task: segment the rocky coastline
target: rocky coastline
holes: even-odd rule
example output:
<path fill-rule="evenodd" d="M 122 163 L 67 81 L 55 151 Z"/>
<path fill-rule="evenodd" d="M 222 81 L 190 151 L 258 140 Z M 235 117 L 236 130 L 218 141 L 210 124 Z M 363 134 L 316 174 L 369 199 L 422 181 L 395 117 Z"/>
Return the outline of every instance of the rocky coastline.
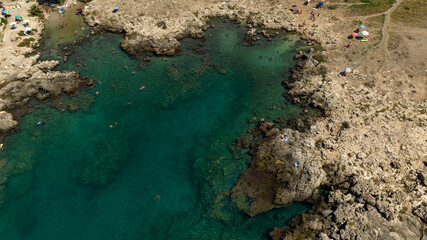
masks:
<path fill-rule="evenodd" d="M 173 55 L 179 46 L 178 40 L 185 37 L 200 37 L 210 17 L 223 17 L 236 22 L 246 21 L 248 28 L 247 39 L 254 41 L 259 36 L 254 28 L 295 30 L 311 45 L 322 43 L 307 53 L 300 53 L 295 57 L 303 59 L 293 71 L 290 79 L 283 82 L 288 88 L 286 96 L 296 103 L 321 109 L 326 116 L 297 129 L 281 129 L 271 123 L 261 121 L 257 132 L 262 136 L 262 140 L 251 143 L 252 160 L 249 169 L 244 172 L 231 192 L 231 199 L 239 209 L 251 216 L 279 207 L 286 206 L 295 201 L 306 201 L 315 203 L 312 210 L 293 220 L 289 227 L 278 228 L 271 232 L 272 239 L 425 239 L 426 205 L 426 187 L 425 183 L 426 167 L 425 156 L 426 146 L 421 137 L 425 132 L 425 116 L 414 113 L 412 122 L 408 124 L 397 117 L 402 111 L 416 113 L 425 108 L 426 104 L 422 102 L 412 106 L 409 100 L 390 103 L 388 108 L 378 107 L 369 111 L 353 101 L 363 92 L 374 91 L 370 85 L 363 85 L 349 91 L 329 69 L 325 59 L 330 56 L 322 47 L 323 43 L 336 41 L 330 31 L 314 36 L 298 29 L 294 16 L 281 10 L 257 9 L 254 13 L 246 1 L 225 5 L 218 5 L 206 8 L 197 16 L 184 16 L 185 21 L 173 24 L 166 20 L 161 24 L 146 16 L 134 22 L 115 16 L 115 23 L 103 22 L 103 29 L 127 34 L 121 46 L 132 55 L 149 50 L 159 55 Z M 92 13 L 98 11 L 95 0 L 94 7 L 85 18 L 91 23 Z M 382 95 L 372 95 L 369 99 L 381 101 Z M 282 142 L 280 137 L 287 134 L 290 142 Z M 397 136 L 411 139 L 400 144 Z M 139 24 L 149 25 L 142 31 L 137 31 Z M 324 194 L 318 195 L 319 188 L 325 189 Z M 353 77 L 364 77 L 359 73 L 354 73 Z M 392 110 L 385 115 L 383 109 Z"/>
<path fill-rule="evenodd" d="M 385 156 L 378 156 L 380 146 L 374 145 L 387 139 L 376 138 L 367 140 L 376 153 L 369 149 L 355 150 L 364 144 L 359 131 L 351 133 L 357 122 L 358 116 L 364 111 L 357 111 L 352 118 L 348 119 L 348 115 L 342 114 L 336 115 L 343 109 L 335 94 L 331 94 L 331 80 L 322 69 L 322 65 L 314 58 L 316 52 L 312 49 L 307 53 L 300 52 L 296 57 L 304 59 L 292 71 L 291 78 L 284 82 L 288 88 L 286 96 L 297 103 L 318 108 L 326 114 L 325 118 L 317 118 L 309 126 L 292 129 L 281 129 L 271 123 L 261 121 L 256 132 L 264 137 L 251 145 L 252 161 L 248 170 L 244 172 L 232 191 L 231 197 L 239 209 L 251 216 L 279 207 L 286 206 L 295 201 L 304 201 L 314 203 L 311 210 L 292 220 L 289 226 L 274 229 L 270 234 L 273 239 L 425 239 L 426 209 L 425 198 L 426 184 L 425 175 L 426 161 L 422 161 L 422 141 L 411 145 L 412 150 L 407 152 L 408 146 L 401 145 L 400 149 L 406 155 L 400 156 L 383 142 L 387 150 Z M 280 141 L 283 135 L 288 136 L 289 142 Z M 416 125 L 425 126 L 421 118 Z M 424 109 L 422 103 L 417 109 Z M 371 159 L 375 159 L 375 164 L 370 163 Z M 371 125 L 371 129 L 376 129 L 376 125 Z M 318 194 L 320 188 L 325 192 Z M 383 117 L 381 123 L 386 124 Z M 294 166 L 297 161 L 300 165 Z"/>
<path fill-rule="evenodd" d="M 39 61 L 40 54 L 38 53 L 32 56 L 41 39 L 41 33 L 44 27 L 43 23 L 36 18 L 28 16 L 28 10 L 32 3 L 26 3 L 21 6 L 22 11 L 21 15 L 26 18 L 30 19 L 32 23 L 33 33 L 30 35 L 33 40 L 30 47 L 22 47 L 18 46 L 18 42 L 22 37 L 16 32 L 9 31 L 5 36 L 6 41 L 2 43 L 1 47 L 2 51 L 0 74 L 0 112 L 6 117 L 0 119 L 0 141 L 7 135 L 18 129 L 19 125 L 15 118 L 19 118 L 24 112 L 19 109 L 25 109 L 25 105 L 32 99 L 37 99 L 42 101 L 48 98 L 55 98 L 63 93 L 72 94 L 76 94 L 82 86 L 89 86 L 94 83 L 90 80 L 80 76 L 79 72 L 61 71 L 55 71 L 54 68 L 60 63 L 57 61 Z"/>
<path fill-rule="evenodd" d="M 398 93 L 390 92 L 382 94 L 383 86 L 372 84 L 349 85 L 337 76 L 322 59 L 332 56 L 320 47 L 315 47 L 307 53 L 300 53 L 295 57 L 301 60 L 289 79 L 284 82 L 288 89 L 286 97 L 298 104 L 319 108 L 326 116 L 302 125 L 297 125 L 292 129 L 282 129 L 271 123 L 261 121 L 257 129 L 252 132 L 260 138 L 250 145 L 252 158 L 250 166 L 242 175 L 231 192 L 231 199 L 239 209 L 251 216 L 276 208 L 286 206 L 295 201 L 306 201 L 314 203 L 311 210 L 292 220 L 289 226 L 275 228 L 270 234 L 273 239 L 427 239 L 427 199 L 426 120 L 425 111 L 427 105 L 425 101 L 414 102 L 408 94 L 399 94 L 398 101 L 391 100 Z M 179 47 L 179 40 L 186 37 L 200 38 L 208 27 L 207 22 L 210 17 L 223 17 L 236 22 L 245 21 L 248 25 L 248 39 L 253 40 L 258 36 L 254 27 L 269 29 L 283 29 L 300 32 L 310 45 L 333 40 L 329 31 L 321 36 L 308 35 L 299 30 L 294 16 L 283 6 L 272 6 L 265 3 L 254 4 L 246 1 L 211 4 L 207 7 L 196 4 L 175 18 L 172 11 L 161 17 L 135 11 L 126 17 L 103 11 L 103 0 L 94 0 L 84 18 L 93 28 L 93 33 L 105 31 L 126 34 L 121 46 L 130 54 L 135 55 L 148 51 L 160 55 L 174 55 Z M 78 73 L 51 71 L 59 62 L 37 62 L 38 56 L 27 58 L 15 58 L 7 59 L 12 68 L 0 70 L 4 77 L 0 82 L 3 86 L 0 90 L 0 115 L 5 116 L 0 122 L 0 131 L 6 135 L 17 128 L 17 123 L 7 111 L 22 106 L 33 96 L 41 100 L 66 92 L 73 94 L 83 85 L 92 83 L 81 80 Z M 350 79 L 362 81 L 370 77 L 362 72 L 354 72 Z M 366 102 L 365 95 L 369 95 L 369 102 L 382 103 L 372 106 Z M 93 18 L 100 18 L 102 23 L 98 27 Z M 290 139 L 285 142 L 280 138 L 285 135 Z M 27 68 L 15 70 L 23 64 Z M 323 194 L 318 193 L 320 188 L 324 190 Z"/>

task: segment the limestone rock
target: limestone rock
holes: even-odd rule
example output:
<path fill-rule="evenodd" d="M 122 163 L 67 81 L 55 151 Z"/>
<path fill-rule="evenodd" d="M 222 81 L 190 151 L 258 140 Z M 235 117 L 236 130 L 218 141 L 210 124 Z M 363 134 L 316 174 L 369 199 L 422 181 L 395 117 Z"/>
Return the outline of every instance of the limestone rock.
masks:
<path fill-rule="evenodd" d="M 18 122 L 14 120 L 12 114 L 8 113 L 4 111 L 1 111 L 0 114 L 0 133 L 2 133 L 2 134 L 10 132 L 14 130 L 19 126 Z"/>

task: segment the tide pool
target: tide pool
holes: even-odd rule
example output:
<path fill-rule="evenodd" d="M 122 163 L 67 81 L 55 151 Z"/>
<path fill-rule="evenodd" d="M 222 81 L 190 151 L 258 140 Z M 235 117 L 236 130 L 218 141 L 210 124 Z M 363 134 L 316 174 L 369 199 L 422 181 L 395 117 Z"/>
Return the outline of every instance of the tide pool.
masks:
<path fill-rule="evenodd" d="M 5 151 L 0 154 L 1 174 L 10 176 L 2 187 L 3 205 L 0 211 L 0 240 L 30 239 L 35 240 L 101 239 L 105 240 L 122 239 L 268 239 L 268 233 L 276 226 L 283 226 L 293 217 L 307 210 L 307 205 L 299 203 L 250 218 L 237 210 L 230 199 L 229 192 L 240 175 L 248 166 L 250 160 L 249 149 L 237 149 L 233 146 L 238 138 L 247 135 L 249 130 L 262 118 L 272 121 L 280 117 L 286 120 L 302 116 L 302 109 L 293 105 L 283 97 L 284 88 L 281 84 L 296 63 L 293 59 L 295 52 L 306 49 L 296 35 L 282 33 L 271 42 L 262 39 L 253 47 L 246 46 L 243 41 L 246 28 L 216 20 L 215 28 L 207 30 L 205 40 L 186 39 L 182 41 L 182 54 L 166 59 L 154 56 L 149 63 L 130 57 L 119 48 L 123 36 L 111 34 L 96 35 L 83 44 L 72 49 L 73 54 L 54 70 L 77 70 L 97 83 L 93 88 L 82 90 L 76 97 L 62 96 L 60 105 L 54 107 L 48 102 L 34 105 L 35 109 L 20 120 L 20 131 L 4 139 Z M 38 127 L 35 123 L 41 119 L 46 123 Z"/>

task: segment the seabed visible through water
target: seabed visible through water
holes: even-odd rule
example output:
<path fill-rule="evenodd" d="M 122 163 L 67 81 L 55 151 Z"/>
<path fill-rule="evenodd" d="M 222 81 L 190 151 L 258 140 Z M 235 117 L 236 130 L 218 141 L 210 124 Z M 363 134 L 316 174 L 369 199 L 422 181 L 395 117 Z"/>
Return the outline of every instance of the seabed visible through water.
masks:
<path fill-rule="evenodd" d="M 230 147 L 262 118 L 271 121 L 279 116 L 286 120 L 302 116 L 302 109 L 288 102 L 283 96 L 284 89 L 282 82 L 296 63 L 293 58 L 297 51 L 305 49 L 303 42 L 295 35 L 282 33 L 270 43 L 263 39 L 250 48 L 243 43 L 246 27 L 214 20 L 216 27 L 207 31 L 205 41 L 189 39 L 182 40 L 182 54 L 164 60 L 154 56 L 149 64 L 129 56 L 119 48 L 122 35 L 106 34 L 93 36 L 81 45 L 72 47 L 73 54 L 54 70 L 76 70 L 98 83 L 93 88 L 82 90 L 76 97 L 62 96 L 60 106 L 52 108 L 49 101 L 34 105 L 36 109 L 20 119 L 20 130 L 5 139 L 5 151 L 0 154 L 1 163 L 6 165 L 1 170 L 1 174 L 11 176 L 1 190 L 4 204 L 0 212 L 0 240 L 29 239 L 33 240 L 118 239 L 268 239 L 268 233 L 276 226 L 283 226 L 293 217 L 307 210 L 307 205 L 299 203 L 250 218 L 237 210 L 229 198 L 229 192 L 240 175 L 248 166 L 250 159 L 247 149 L 230 151 Z M 46 45 L 42 50 L 42 59 L 56 59 L 54 55 L 49 56 Z M 36 127 L 38 119 L 45 121 L 44 125 Z"/>

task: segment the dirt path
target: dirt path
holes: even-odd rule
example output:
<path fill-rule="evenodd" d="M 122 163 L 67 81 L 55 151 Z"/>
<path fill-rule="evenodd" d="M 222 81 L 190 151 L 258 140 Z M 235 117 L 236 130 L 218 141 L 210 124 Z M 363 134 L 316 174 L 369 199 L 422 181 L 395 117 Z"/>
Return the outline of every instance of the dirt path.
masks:
<path fill-rule="evenodd" d="M 403 0 L 397 0 L 397 2 L 388 10 L 384 13 L 385 15 L 385 20 L 382 29 L 383 37 L 380 43 L 379 44 L 380 49 L 384 54 L 383 56 L 384 66 L 387 67 L 389 62 L 390 56 L 391 58 L 390 53 L 387 48 L 388 41 L 389 35 L 388 29 L 390 24 L 391 13 L 400 5 Z"/>

